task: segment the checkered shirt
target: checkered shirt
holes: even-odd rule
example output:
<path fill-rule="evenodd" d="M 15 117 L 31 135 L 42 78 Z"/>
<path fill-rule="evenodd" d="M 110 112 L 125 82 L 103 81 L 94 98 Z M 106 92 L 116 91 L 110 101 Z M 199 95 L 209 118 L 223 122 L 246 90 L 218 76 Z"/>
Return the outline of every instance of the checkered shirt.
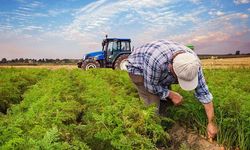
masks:
<path fill-rule="evenodd" d="M 159 40 L 154 42 L 145 44 L 140 47 L 136 48 L 128 58 L 128 63 L 127 68 L 129 73 L 136 75 L 140 75 L 144 77 L 144 87 L 150 92 L 159 96 L 160 96 L 161 100 L 166 100 L 169 94 L 169 90 L 168 88 L 171 84 L 178 83 L 177 79 L 174 76 L 170 71 L 168 66 L 172 64 L 172 58 L 175 53 L 182 51 L 188 52 L 193 54 L 197 56 L 192 50 L 185 46 L 175 42 L 164 40 Z M 209 90 L 207 85 L 201 67 L 198 73 L 198 85 L 195 90 L 195 95 L 198 100 L 202 103 L 207 103 L 211 102 L 213 97 Z"/>

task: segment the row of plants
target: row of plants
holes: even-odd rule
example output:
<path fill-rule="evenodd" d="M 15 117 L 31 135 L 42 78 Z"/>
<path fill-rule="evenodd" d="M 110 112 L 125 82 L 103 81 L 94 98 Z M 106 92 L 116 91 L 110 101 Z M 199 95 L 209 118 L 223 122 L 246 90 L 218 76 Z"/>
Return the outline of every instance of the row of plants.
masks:
<path fill-rule="evenodd" d="M 229 148 L 235 149 L 238 148 L 242 150 L 250 149 L 250 85 L 249 87 L 250 79 L 250 69 L 214 69 L 210 70 L 205 70 L 204 72 L 206 79 L 206 81 L 209 86 L 209 88 L 214 97 L 213 101 L 215 109 L 216 121 L 218 126 L 219 132 L 216 139 L 217 142 Z M 184 104 L 180 107 L 171 107 L 169 113 L 169 117 L 176 121 L 180 122 L 194 129 L 203 135 L 206 135 L 206 128 L 207 122 L 206 117 L 203 106 L 199 102 L 195 100 L 193 93 L 182 91 L 179 86 L 176 85 L 172 88 L 182 94 L 184 98 Z"/>
<path fill-rule="evenodd" d="M 46 77 L 49 71 L 45 69 L 24 69 L 6 68 L 1 68 L 0 73 L 0 113 L 2 113 L 6 114 L 8 109 L 11 105 L 21 103 L 19 102 L 23 100 L 22 96 L 25 91 L 31 86 L 43 78 Z"/>
<path fill-rule="evenodd" d="M 12 106 L 7 115 L 1 116 L 0 135 L 0 144 L 2 149 L 61 149 L 78 148 L 88 149 L 88 147 L 70 132 L 75 132 L 73 126 L 77 124 L 77 119 L 84 109 L 84 105 L 76 101 L 78 95 L 76 90 L 72 90 L 74 87 L 69 72 L 65 70 L 52 72 L 48 76 L 34 85 L 24 93 L 22 102 L 18 105 Z"/>
<path fill-rule="evenodd" d="M 90 141 L 95 141 L 94 144 L 98 143 L 98 139 L 102 139 L 99 145 L 103 145 L 103 140 L 108 141 L 108 147 L 97 147 L 97 149 L 109 149 L 110 146 L 116 149 L 156 149 L 156 143 L 160 142 L 166 144 L 166 142 L 169 138 L 169 136 L 163 129 L 160 124 L 160 119 L 155 113 L 155 107 L 145 107 L 142 101 L 139 100 L 138 96 L 135 97 L 136 91 L 130 81 L 126 72 L 122 72 L 110 70 L 102 69 L 104 70 L 93 70 L 89 71 L 89 75 L 91 75 L 93 80 L 85 80 L 84 84 L 87 86 L 88 92 L 92 94 L 83 94 L 84 99 L 88 100 L 87 105 L 88 103 L 88 110 L 86 116 L 90 117 L 89 119 L 95 122 L 96 127 L 90 124 L 88 132 L 92 133 L 96 133 Z M 81 81 L 84 81 L 82 77 Z M 126 86 L 131 88 L 126 88 L 125 84 Z M 102 106 L 98 108 L 96 106 Z"/>
<path fill-rule="evenodd" d="M 45 77 L 23 93 L 23 100 L 18 104 L 11 107 L 6 115 L 1 115 L 0 122 L 0 144 L 2 149 L 156 149 L 157 143 L 166 143 L 170 136 L 165 132 L 160 124 L 161 119 L 155 114 L 155 106 L 145 107 L 136 94 L 136 92 L 126 73 L 112 70 L 98 70 L 85 71 L 77 70 L 61 70 L 51 71 L 46 78 Z"/>

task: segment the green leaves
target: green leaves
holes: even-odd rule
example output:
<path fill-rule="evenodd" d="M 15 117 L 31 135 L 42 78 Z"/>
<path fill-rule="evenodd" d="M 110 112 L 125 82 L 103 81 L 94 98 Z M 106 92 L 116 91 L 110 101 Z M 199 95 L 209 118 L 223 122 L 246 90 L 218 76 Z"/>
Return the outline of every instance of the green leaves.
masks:
<path fill-rule="evenodd" d="M 107 69 L 99 69 L 97 70 L 91 70 L 82 74 L 78 74 L 77 78 L 81 81 L 79 84 L 85 87 L 85 91 L 81 95 L 85 102 L 87 110 L 84 117 L 87 120 L 85 133 L 92 136 L 89 136 L 86 142 L 94 149 L 110 149 L 110 147 L 118 149 L 139 149 L 143 147 L 145 149 L 154 149 L 157 141 L 161 140 L 166 141 L 168 136 L 160 125 L 160 120 L 155 113 L 155 107 L 145 107 L 143 103 L 138 98 L 133 97 L 136 95 L 136 91 L 130 81 L 126 72 L 109 70 Z"/>
<path fill-rule="evenodd" d="M 22 95 L 29 87 L 33 85 L 41 79 L 47 76 L 48 70 L 44 69 L 23 69 L 5 68 L 1 68 L 0 73 L 0 113 L 7 113 L 7 110 L 11 105 L 20 103 L 23 100 Z"/>
<path fill-rule="evenodd" d="M 27 149 L 119 149 L 156 149 L 156 143 L 160 141 L 164 144 L 169 139 L 169 135 L 164 131 L 160 124 L 161 119 L 155 114 L 155 106 L 148 107 L 144 106 L 143 102 L 138 99 L 137 92 L 130 81 L 126 72 L 101 69 L 98 70 L 83 71 L 81 70 L 58 70 L 49 72 L 47 77 L 40 80 L 22 94 L 23 99 L 20 104 L 13 106 L 5 117 L 1 118 L 0 124 L 1 128 L 0 132 L 4 136 L 0 136 L 2 148 Z"/>

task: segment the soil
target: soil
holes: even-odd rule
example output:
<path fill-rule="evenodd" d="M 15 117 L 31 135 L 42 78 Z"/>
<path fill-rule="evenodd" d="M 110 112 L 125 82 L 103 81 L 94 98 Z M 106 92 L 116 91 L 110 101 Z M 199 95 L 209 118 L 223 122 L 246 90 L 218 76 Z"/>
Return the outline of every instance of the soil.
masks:
<path fill-rule="evenodd" d="M 220 146 L 215 142 L 210 142 L 206 139 L 205 138 L 200 136 L 196 133 L 179 125 L 180 124 L 175 124 L 171 129 L 167 131 L 170 134 L 171 138 L 171 144 L 169 145 L 171 150 L 210 150 L 222 150 L 226 149 L 222 146 Z M 162 149 L 159 150 L 164 150 L 164 148 Z"/>

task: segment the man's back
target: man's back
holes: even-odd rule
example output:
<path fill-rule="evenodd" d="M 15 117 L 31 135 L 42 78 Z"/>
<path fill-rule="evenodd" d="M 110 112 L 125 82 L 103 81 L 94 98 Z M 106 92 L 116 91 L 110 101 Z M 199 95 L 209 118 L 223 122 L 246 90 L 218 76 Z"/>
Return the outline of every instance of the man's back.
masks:
<path fill-rule="evenodd" d="M 165 70 L 167 69 L 166 67 L 172 60 L 173 54 L 179 51 L 183 51 L 187 52 L 194 53 L 192 50 L 185 46 L 176 42 L 164 40 L 159 40 L 149 43 L 145 44 L 135 49 L 131 54 L 128 59 L 128 71 L 135 74 L 139 75 L 143 75 L 143 71 L 148 69 L 146 68 L 151 67 L 164 67 L 161 69 Z"/>

